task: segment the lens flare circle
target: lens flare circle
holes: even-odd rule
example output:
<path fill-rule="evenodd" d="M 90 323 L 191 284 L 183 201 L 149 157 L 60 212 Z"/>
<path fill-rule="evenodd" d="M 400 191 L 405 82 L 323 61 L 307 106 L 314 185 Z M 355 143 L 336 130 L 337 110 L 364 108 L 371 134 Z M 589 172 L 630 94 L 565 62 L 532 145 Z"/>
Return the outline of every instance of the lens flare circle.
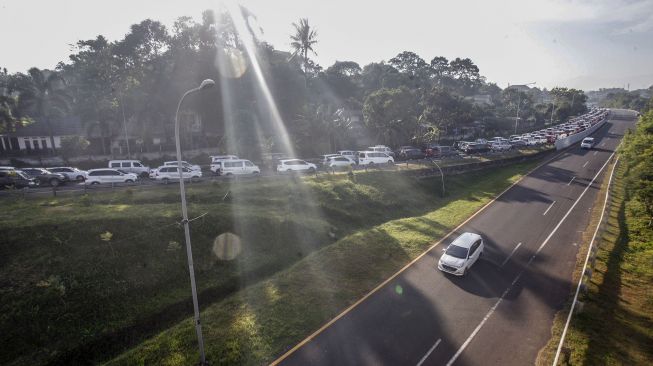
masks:
<path fill-rule="evenodd" d="M 212 250 L 213 254 L 220 259 L 228 261 L 236 258 L 241 253 L 242 247 L 241 240 L 239 236 L 235 234 L 227 232 L 219 235 L 215 239 L 213 243 Z"/>

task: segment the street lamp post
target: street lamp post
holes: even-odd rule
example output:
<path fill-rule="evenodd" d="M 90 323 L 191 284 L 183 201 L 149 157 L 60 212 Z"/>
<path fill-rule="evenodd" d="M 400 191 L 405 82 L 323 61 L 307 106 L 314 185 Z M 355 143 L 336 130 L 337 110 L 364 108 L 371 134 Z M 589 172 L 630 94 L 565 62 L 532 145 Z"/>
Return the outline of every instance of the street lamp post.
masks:
<path fill-rule="evenodd" d="M 516 116 L 515 125 L 515 134 L 517 134 L 517 128 L 519 119 L 519 115 L 521 100 L 521 94 L 519 90 L 520 89 L 516 89 L 518 94 L 517 114 Z M 525 84 L 523 85 L 526 86 L 536 84 L 536 82 L 534 82 Z"/>
<path fill-rule="evenodd" d="M 434 161 L 436 160 L 431 159 L 431 162 L 438 168 L 441 175 L 442 187 L 442 195 L 444 198 L 445 194 L 445 190 L 444 175 L 442 170 L 439 165 Z"/>
<path fill-rule="evenodd" d="M 179 174 L 180 191 L 182 214 L 182 222 L 184 227 L 184 231 L 186 244 L 186 250 L 191 284 L 192 296 L 194 311 L 194 318 L 196 333 L 198 339 L 200 355 L 201 360 L 200 365 L 207 365 L 204 349 L 204 345 L 200 320 L 198 301 L 195 280 L 189 225 L 182 166 L 181 159 L 182 161 L 179 131 L 179 124 L 178 117 L 180 108 L 184 100 L 187 96 L 196 92 L 210 88 L 214 86 L 215 82 L 209 78 L 201 82 L 200 86 L 190 90 L 184 93 L 179 102 L 175 116 L 175 132 L 176 152 L 178 165 L 177 166 Z"/>

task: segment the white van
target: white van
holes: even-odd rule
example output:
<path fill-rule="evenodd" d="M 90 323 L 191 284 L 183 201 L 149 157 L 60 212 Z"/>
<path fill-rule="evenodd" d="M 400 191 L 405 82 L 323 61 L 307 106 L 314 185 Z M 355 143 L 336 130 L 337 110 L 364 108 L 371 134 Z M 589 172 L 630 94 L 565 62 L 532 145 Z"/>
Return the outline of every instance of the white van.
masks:
<path fill-rule="evenodd" d="M 382 152 L 368 151 L 360 151 L 358 157 L 358 164 L 361 165 L 386 164 L 394 164 L 394 158 L 387 154 Z"/>
<path fill-rule="evenodd" d="M 110 160 L 107 167 L 118 170 L 128 173 L 133 173 L 139 176 L 149 176 L 150 168 L 144 165 L 141 161 L 137 160 Z"/>
<path fill-rule="evenodd" d="M 229 176 L 234 175 L 243 175 L 248 174 L 253 175 L 260 174 L 260 168 L 248 160 L 242 159 L 231 159 L 229 160 L 224 160 L 220 163 L 222 164 L 221 171 L 221 175 Z"/>

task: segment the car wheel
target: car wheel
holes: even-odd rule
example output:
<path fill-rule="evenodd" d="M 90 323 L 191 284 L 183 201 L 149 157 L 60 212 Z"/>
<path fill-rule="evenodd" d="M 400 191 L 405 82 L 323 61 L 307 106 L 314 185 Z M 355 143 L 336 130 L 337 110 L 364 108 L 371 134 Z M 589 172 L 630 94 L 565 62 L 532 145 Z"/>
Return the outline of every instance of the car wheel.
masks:
<path fill-rule="evenodd" d="M 80 181 L 84 181 L 86 179 L 82 176 L 80 175 L 76 177 L 76 180 L 82 182 Z"/>
<path fill-rule="evenodd" d="M 126 181 L 125 179 L 125 183 L 131 183 L 135 182 L 131 179 L 127 179 Z"/>
<path fill-rule="evenodd" d="M 56 187 L 59 186 L 60 182 L 58 179 L 54 179 L 54 178 L 50 180 L 49 183 L 52 187 Z"/>
<path fill-rule="evenodd" d="M 251 172 L 253 173 L 251 174 L 256 176 L 260 174 L 260 172 L 259 171 L 258 171 Z"/>
<path fill-rule="evenodd" d="M 313 173 L 315 173 L 315 168 L 312 167 L 308 169 L 308 172 L 312 174 Z"/>
<path fill-rule="evenodd" d="M 199 179 L 199 176 L 195 176 L 197 175 L 193 176 L 192 175 L 191 180 L 194 179 Z"/>
<path fill-rule="evenodd" d="M 393 165 L 395 163 L 391 160 L 388 160 L 387 164 L 389 165 Z"/>
<path fill-rule="evenodd" d="M 373 166 L 374 164 L 374 162 L 372 162 L 368 163 L 369 166 Z"/>
<path fill-rule="evenodd" d="M 164 184 L 168 184 L 169 183 L 169 179 L 167 178 L 163 178 L 162 180 Z"/>

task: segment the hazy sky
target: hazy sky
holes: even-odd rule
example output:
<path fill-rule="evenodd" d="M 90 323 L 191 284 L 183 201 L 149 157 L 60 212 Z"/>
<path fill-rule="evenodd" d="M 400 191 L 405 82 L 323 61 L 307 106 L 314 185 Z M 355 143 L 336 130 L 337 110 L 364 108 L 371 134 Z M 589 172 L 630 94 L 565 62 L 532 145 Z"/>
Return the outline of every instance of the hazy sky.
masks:
<path fill-rule="evenodd" d="M 448 0 L 408 0 L 394 1 L 372 0 L 243 0 L 239 2 L 255 13 L 264 32 L 263 38 L 278 49 L 288 50 L 292 23 L 305 16 L 318 32 L 317 61 L 326 68 L 336 60 L 353 60 L 363 65 L 373 61 L 387 60 L 403 50 L 415 51 L 428 62 L 433 56 L 469 57 L 479 66 L 483 75 L 502 86 L 534 82 L 540 87 L 567 86 L 591 89 L 602 87 L 624 87 L 629 83 L 631 89 L 648 87 L 653 84 L 653 0 Z M 203 9 L 217 9 L 217 1 L 118 0 L 104 1 L 80 0 L 0 0 L 0 67 L 7 67 L 10 72 L 25 71 L 30 67 L 52 68 L 60 61 L 66 61 L 72 44 L 81 39 L 89 39 L 101 34 L 112 40 L 121 39 L 133 24 L 149 17 L 170 26 L 178 16 L 188 15 L 200 20 Z"/>

